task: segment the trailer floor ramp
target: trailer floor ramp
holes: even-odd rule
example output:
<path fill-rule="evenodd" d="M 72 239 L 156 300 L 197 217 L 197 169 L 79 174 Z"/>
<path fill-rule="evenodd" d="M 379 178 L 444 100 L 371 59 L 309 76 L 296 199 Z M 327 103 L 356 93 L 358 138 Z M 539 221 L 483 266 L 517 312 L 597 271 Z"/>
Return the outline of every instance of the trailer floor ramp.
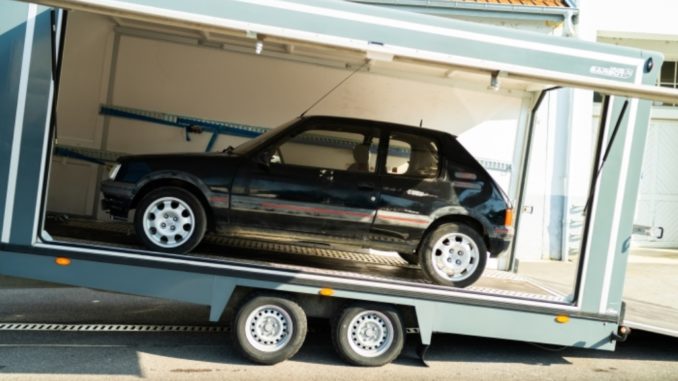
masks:
<path fill-rule="evenodd" d="M 358 279 L 373 280 L 422 285 L 430 283 L 418 267 L 409 265 L 396 254 L 366 251 L 351 251 L 332 247 L 320 248 L 307 244 L 296 242 L 274 242 L 261 237 L 251 237 L 245 238 L 208 234 L 202 244 L 188 255 L 193 258 L 201 258 L 232 263 L 262 266 Z M 135 236 L 133 225 L 124 222 L 104 221 L 97 221 L 79 218 L 50 216 L 46 222 L 46 230 L 56 242 L 67 244 L 87 245 L 112 247 L 124 249 L 143 250 Z M 566 296 L 530 278 L 514 273 L 487 269 L 480 280 L 464 290 L 479 293 L 563 303 L 569 302 Z"/>

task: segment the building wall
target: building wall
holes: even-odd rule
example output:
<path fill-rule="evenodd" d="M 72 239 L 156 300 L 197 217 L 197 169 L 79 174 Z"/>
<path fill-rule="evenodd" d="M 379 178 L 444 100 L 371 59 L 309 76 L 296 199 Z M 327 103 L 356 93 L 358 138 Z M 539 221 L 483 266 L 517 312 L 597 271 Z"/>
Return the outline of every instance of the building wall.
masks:
<path fill-rule="evenodd" d="M 596 35 L 600 37 L 615 37 L 638 38 L 656 40 L 675 40 L 677 32 L 675 24 L 675 16 L 678 9 L 674 0 L 645 0 L 633 3 L 621 3 L 615 0 L 580 0 L 580 4 L 591 19 L 592 24 L 596 31 Z"/>
<path fill-rule="evenodd" d="M 585 197 L 584 182 L 569 177 L 568 170 L 579 172 L 581 167 L 590 165 L 589 150 L 589 143 L 578 147 L 579 154 L 574 157 L 569 156 L 570 141 L 589 134 L 580 132 L 589 128 L 588 123 L 582 128 L 579 122 L 591 118 L 586 113 L 586 103 L 575 110 L 572 104 L 578 99 L 573 95 L 579 91 L 563 90 L 547 95 L 536 117 L 523 200 L 525 207 L 520 212 L 520 225 L 516 236 L 515 249 L 516 258 L 520 260 L 567 259 L 572 247 L 579 249 L 576 227 L 571 228 L 571 221 L 578 220 L 579 216 L 568 217 L 573 211 L 580 210 L 577 205 L 583 205 Z M 483 17 L 480 13 L 477 17 L 461 16 L 456 18 L 464 20 L 552 35 L 561 36 L 565 33 L 563 23 L 540 20 L 520 19 L 513 18 L 508 12 L 505 18 Z M 513 172 L 510 176 L 516 176 L 521 164 L 521 157 L 515 154 L 517 147 L 506 147 L 499 138 L 484 148 L 494 150 L 493 157 L 511 163 Z M 489 135 L 478 129 L 473 136 L 466 136 L 468 144 L 479 145 L 480 140 Z M 492 136 L 500 137 L 508 131 L 498 126 L 492 131 Z M 569 240 L 569 235 L 575 238 Z"/>
<path fill-rule="evenodd" d="M 635 219 L 635 223 L 646 226 L 659 227 L 664 228 L 664 237 L 660 239 L 646 236 L 634 236 L 634 245 L 646 247 L 678 247 L 678 199 L 678 183 L 675 175 L 678 171 L 678 151 L 675 147 L 678 142 L 678 107 L 654 103 L 646 147 Z M 588 28 L 592 29 L 596 39 L 601 42 L 661 52 L 667 61 L 678 61 L 678 30 L 675 26 L 675 16 L 678 6 L 674 0 L 647 0 L 636 6 L 618 6 L 618 2 L 610 0 L 582 0 L 589 17 Z"/>

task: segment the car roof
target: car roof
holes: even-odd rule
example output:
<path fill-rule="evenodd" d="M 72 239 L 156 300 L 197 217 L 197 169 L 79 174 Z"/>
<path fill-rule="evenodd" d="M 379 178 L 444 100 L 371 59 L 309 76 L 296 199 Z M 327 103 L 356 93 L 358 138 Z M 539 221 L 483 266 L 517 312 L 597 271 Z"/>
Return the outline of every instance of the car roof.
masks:
<path fill-rule="evenodd" d="M 401 132 L 406 132 L 414 134 L 420 134 L 423 132 L 428 135 L 437 135 L 443 137 L 450 137 L 456 140 L 457 136 L 447 132 L 423 127 L 407 125 L 383 121 L 367 119 L 338 116 L 316 115 L 305 116 L 300 119 L 305 120 L 310 120 L 308 121 L 316 120 L 353 123 L 368 123 L 387 128 L 394 128 Z"/>

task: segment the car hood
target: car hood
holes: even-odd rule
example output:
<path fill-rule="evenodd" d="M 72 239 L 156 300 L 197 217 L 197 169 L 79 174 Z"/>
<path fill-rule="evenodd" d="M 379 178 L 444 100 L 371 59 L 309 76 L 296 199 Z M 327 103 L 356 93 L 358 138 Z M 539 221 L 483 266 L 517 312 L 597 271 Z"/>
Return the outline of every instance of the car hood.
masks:
<path fill-rule="evenodd" d="M 177 154 L 134 155 L 121 157 L 117 161 L 122 164 L 116 180 L 135 183 L 141 181 L 150 181 L 150 179 L 178 176 L 190 177 L 199 179 L 206 184 L 220 184 L 229 183 L 238 167 L 241 157 L 226 153 L 181 153 Z"/>
<path fill-rule="evenodd" d="M 207 153 L 176 153 L 154 154 L 130 155 L 122 156 L 117 159 L 121 163 L 125 163 L 133 161 L 160 161 L 172 159 L 187 160 L 200 160 L 206 158 L 223 157 L 221 158 L 238 157 L 235 154 L 223 152 L 209 152 Z"/>

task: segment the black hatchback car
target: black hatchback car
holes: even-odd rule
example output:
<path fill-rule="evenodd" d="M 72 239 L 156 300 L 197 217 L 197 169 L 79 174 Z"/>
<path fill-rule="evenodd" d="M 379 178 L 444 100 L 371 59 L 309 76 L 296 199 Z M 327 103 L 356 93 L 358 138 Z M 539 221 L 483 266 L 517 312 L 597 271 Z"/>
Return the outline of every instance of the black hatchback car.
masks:
<path fill-rule="evenodd" d="M 146 247 L 152 250 L 174 253 L 187 253 L 199 244 L 208 230 L 229 234 L 264 233 L 269 237 L 289 240 L 290 234 L 305 242 L 313 242 L 323 246 L 338 244 L 398 252 L 410 264 L 419 264 L 430 279 L 439 284 L 464 287 L 476 281 L 485 269 L 488 252 L 494 256 L 506 249 L 512 237 L 510 203 L 505 195 L 480 164 L 450 134 L 422 128 L 350 118 L 313 116 L 299 118 L 263 134 L 239 146 L 218 153 L 123 156 L 102 185 L 103 206 L 112 216 L 126 219 L 130 210 L 135 209 L 134 222 L 137 235 Z"/>

